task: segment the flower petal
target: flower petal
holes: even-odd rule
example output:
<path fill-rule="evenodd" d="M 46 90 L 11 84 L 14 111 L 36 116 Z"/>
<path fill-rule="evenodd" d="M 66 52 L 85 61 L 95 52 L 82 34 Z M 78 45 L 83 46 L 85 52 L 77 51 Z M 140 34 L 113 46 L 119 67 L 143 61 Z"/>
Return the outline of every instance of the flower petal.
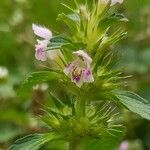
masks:
<path fill-rule="evenodd" d="M 52 37 L 52 32 L 48 29 L 44 27 L 37 25 L 33 24 L 32 27 L 33 30 L 36 35 L 47 40 L 50 40 Z"/>
<path fill-rule="evenodd" d="M 46 61 L 47 59 L 47 55 L 46 48 L 49 41 L 45 40 L 38 41 L 38 44 L 36 46 L 36 50 L 35 48 L 36 51 L 35 56 L 37 60 Z"/>
<path fill-rule="evenodd" d="M 70 64 L 64 69 L 64 73 L 67 75 L 72 74 L 73 69 L 74 71 L 75 66 L 76 65 L 72 63 Z"/>
<path fill-rule="evenodd" d="M 82 79 L 80 79 L 79 82 L 75 82 L 75 81 L 73 82 L 77 85 L 75 86 L 78 86 L 80 89 L 83 84 L 84 83 Z"/>
<path fill-rule="evenodd" d="M 127 141 L 123 141 L 120 145 L 119 150 L 128 150 L 129 144 L 129 142 Z"/>
<path fill-rule="evenodd" d="M 77 56 L 82 60 L 85 61 L 86 64 L 90 65 L 92 63 L 92 59 L 86 52 L 82 50 L 78 50 L 78 51 L 72 53 Z"/>
<path fill-rule="evenodd" d="M 121 3 L 119 4 L 123 3 L 123 0 L 111 0 L 111 6 L 115 5 L 117 3 Z"/>
<path fill-rule="evenodd" d="M 92 70 L 90 69 L 85 69 L 83 72 L 83 78 L 84 82 L 89 82 L 87 83 L 94 82 L 94 78 L 92 72 Z"/>
<path fill-rule="evenodd" d="M 37 60 L 46 61 L 47 59 L 47 52 L 44 50 L 46 49 L 40 48 L 36 50 L 35 55 L 35 56 Z"/>
<path fill-rule="evenodd" d="M 83 78 L 83 70 L 82 69 L 75 66 L 71 74 L 71 78 L 72 82 L 73 82 L 79 87 L 81 87 L 83 84 L 84 83 Z"/>

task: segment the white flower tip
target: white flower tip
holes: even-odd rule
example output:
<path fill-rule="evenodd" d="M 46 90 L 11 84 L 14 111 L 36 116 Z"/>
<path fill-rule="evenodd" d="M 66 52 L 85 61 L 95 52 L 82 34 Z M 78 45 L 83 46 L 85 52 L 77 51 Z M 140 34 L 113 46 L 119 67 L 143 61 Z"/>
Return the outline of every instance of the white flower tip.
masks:
<path fill-rule="evenodd" d="M 82 50 L 78 50 L 78 51 L 72 53 L 79 57 L 83 58 L 86 63 L 87 61 L 87 64 L 91 64 L 92 63 L 92 59 L 86 52 Z"/>
<path fill-rule="evenodd" d="M 117 3 L 121 3 L 119 4 L 123 3 L 123 0 L 111 0 L 111 6 L 115 5 Z"/>
<path fill-rule="evenodd" d="M 45 39 L 46 40 L 50 40 L 52 37 L 52 32 L 48 29 L 45 27 L 39 26 L 41 25 L 32 24 L 32 28 L 34 32 L 34 34 L 35 34 L 40 37 Z"/>

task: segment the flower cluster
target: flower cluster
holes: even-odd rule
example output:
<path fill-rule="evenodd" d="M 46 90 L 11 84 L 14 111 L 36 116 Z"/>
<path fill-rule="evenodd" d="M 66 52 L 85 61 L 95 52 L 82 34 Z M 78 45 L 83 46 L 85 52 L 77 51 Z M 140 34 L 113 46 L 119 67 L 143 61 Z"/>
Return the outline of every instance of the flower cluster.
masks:
<path fill-rule="evenodd" d="M 72 82 L 73 82 L 79 87 L 81 87 L 84 83 L 88 82 L 86 83 L 94 82 L 94 78 L 93 77 L 91 65 L 92 63 L 92 59 L 86 52 L 82 50 L 78 50 L 78 51 L 72 53 L 77 57 L 73 62 L 68 64 L 64 69 L 64 73 L 70 77 Z M 47 49 L 48 43 L 49 43 L 51 38 L 52 38 L 52 34 L 50 30 L 44 27 L 33 24 L 32 28 L 33 28 L 34 33 L 38 36 L 44 39 L 45 40 L 38 40 L 38 44 L 35 47 L 35 56 L 37 60 L 45 61 L 50 57 L 52 61 L 54 59 L 51 57 L 55 57 L 61 52 L 58 50 L 51 50 L 50 53 L 47 53 Z M 59 53 L 56 52 L 58 51 Z M 50 55 L 52 56 L 49 56 Z"/>
<path fill-rule="evenodd" d="M 85 5 L 78 5 L 76 1 L 73 1 L 77 4 L 75 10 L 65 5 L 69 9 L 74 13 L 68 15 L 63 13 L 59 14 L 57 20 L 64 22 L 67 27 L 68 25 L 68 32 L 64 34 L 53 36 L 51 31 L 45 27 L 33 24 L 32 28 L 34 32 L 39 38 L 35 47 L 35 56 L 37 60 L 45 61 L 50 65 L 50 69 L 34 73 L 30 76 L 28 78 L 23 85 L 21 91 L 26 92 L 34 86 L 34 89 L 39 88 L 43 90 L 48 89 L 47 85 L 40 84 L 49 81 L 48 82 L 50 98 L 54 105 L 44 107 L 44 112 L 40 119 L 51 129 L 50 132 L 26 137 L 14 144 L 10 150 L 15 150 L 25 145 L 28 149 L 32 149 L 35 145 L 40 144 L 34 149 L 38 149 L 47 142 L 56 141 L 56 143 L 63 140 L 64 144 L 69 147 L 62 149 L 78 150 L 92 149 L 95 142 L 99 145 L 99 149 L 113 149 L 110 145 L 114 146 L 116 148 L 117 144 L 124 134 L 124 130 L 120 118 L 120 107 L 124 106 L 130 110 L 138 114 L 147 119 L 149 119 L 149 115 L 150 106 L 148 101 L 131 92 L 121 90 L 122 80 L 124 77 L 120 76 L 120 70 L 116 70 L 114 66 L 116 62 L 117 57 L 111 47 L 114 44 L 126 36 L 123 25 L 127 20 L 123 15 L 109 11 L 111 7 L 118 3 L 122 3 L 124 0 L 87 0 Z M 129 141 L 124 141 L 119 148 L 121 150 L 127 150 L 129 147 Z M 77 87 L 69 83 L 73 82 Z M 37 84 L 42 85 L 33 86 Z M 139 110 L 145 110 L 144 112 Z M 90 143 L 92 144 L 90 148 Z"/>
<path fill-rule="evenodd" d="M 75 83 L 78 87 L 80 87 L 84 84 L 82 83 L 89 83 L 94 82 L 94 79 L 92 71 L 92 59 L 85 51 L 81 50 L 78 50 L 72 53 L 74 54 L 72 55 L 76 56 L 76 59 L 70 63 L 68 61 L 68 65 L 64 68 L 64 73 L 71 78 L 71 81 Z M 36 35 L 42 39 L 38 40 L 37 39 L 37 43 L 35 46 L 35 56 L 37 60 L 46 61 L 49 57 L 51 60 L 55 60 L 52 58 L 53 56 L 58 57 L 55 55 L 59 54 L 56 52 L 58 51 L 60 52 L 59 48 L 58 50 L 52 50 L 48 52 L 48 44 L 50 44 L 50 40 L 52 39 L 52 33 L 48 28 L 33 24 L 32 27 L 33 30 L 35 34 Z M 106 4 L 110 2 L 111 3 L 110 5 L 112 6 L 118 3 L 122 3 L 124 1 L 122 0 L 103 0 L 100 2 L 106 3 Z M 61 56 L 62 58 L 62 53 Z M 53 54 L 54 53 L 56 54 Z"/>

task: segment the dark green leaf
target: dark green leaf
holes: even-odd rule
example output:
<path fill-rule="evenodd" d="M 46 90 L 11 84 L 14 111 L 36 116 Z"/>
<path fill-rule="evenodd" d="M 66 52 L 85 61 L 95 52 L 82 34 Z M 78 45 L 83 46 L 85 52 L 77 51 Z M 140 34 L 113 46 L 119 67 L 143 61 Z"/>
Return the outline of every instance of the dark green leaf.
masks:
<path fill-rule="evenodd" d="M 31 90 L 33 86 L 44 82 L 55 80 L 58 80 L 63 76 L 59 73 L 48 71 L 42 71 L 40 72 L 32 73 L 25 81 L 22 86 L 20 90 L 19 91 L 19 95 L 26 95 Z"/>
<path fill-rule="evenodd" d="M 119 100 L 119 102 L 123 104 L 125 106 L 131 111 L 141 116 L 142 117 L 147 119 L 150 120 L 150 102 L 141 97 L 136 94 L 131 92 L 123 91 L 124 92 L 119 92 L 115 93 L 115 94 Z"/>
<path fill-rule="evenodd" d="M 44 134 L 37 134 L 29 135 L 18 140 L 8 149 L 11 150 L 37 150 L 43 145 L 50 141 L 53 141 L 59 139 L 59 136 L 55 135 L 57 134 L 51 133 L 46 133 Z"/>
<path fill-rule="evenodd" d="M 99 29 L 102 31 L 104 31 L 111 26 L 120 22 L 126 22 L 129 20 L 122 15 L 120 14 L 114 14 L 101 20 L 99 24 Z"/>
<path fill-rule="evenodd" d="M 70 42 L 66 39 L 60 36 L 56 36 L 54 37 L 50 40 L 50 44 L 48 46 L 47 50 L 50 50 L 59 49 L 64 45 L 70 44 L 68 43 Z"/>

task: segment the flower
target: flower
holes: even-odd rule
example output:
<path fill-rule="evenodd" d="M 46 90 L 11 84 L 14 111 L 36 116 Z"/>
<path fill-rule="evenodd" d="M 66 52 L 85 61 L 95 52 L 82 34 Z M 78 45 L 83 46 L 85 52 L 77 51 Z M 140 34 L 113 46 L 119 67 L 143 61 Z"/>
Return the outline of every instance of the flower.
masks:
<path fill-rule="evenodd" d="M 93 77 L 91 65 L 92 61 L 91 57 L 85 52 L 82 50 L 77 51 L 72 53 L 78 58 L 76 60 L 69 64 L 67 66 L 64 70 L 64 72 L 65 74 L 70 76 L 71 77 L 71 81 L 75 83 L 78 87 L 80 87 L 84 84 L 82 83 L 87 83 L 94 82 L 94 77 Z"/>
<path fill-rule="evenodd" d="M 7 68 L 3 67 L 0 66 L 0 79 L 2 79 L 7 78 L 8 74 L 8 72 Z"/>
<path fill-rule="evenodd" d="M 48 29 L 44 27 L 33 24 L 32 27 L 33 30 L 36 35 L 43 39 L 44 40 L 37 40 L 38 43 L 35 45 L 35 52 L 36 50 L 35 55 L 35 56 L 37 60 L 46 61 L 47 59 L 47 54 L 46 49 L 49 42 L 52 37 L 52 32 Z"/>
<path fill-rule="evenodd" d="M 111 0 L 111 6 L 115 5 L 117 3 L 121 3 L 119 4 L 123 3 L 123 0 Z"/>
<path fill-rule="evenodd" d="M 121 3 L 119 4 L 123 3 L 123 0 L 103 0 L 100 2 L 106 3 L 104 4 L 109 4 L 107 3 L 111 2 L 111 6 L 115 5 L 117 3 Z"/>
<path fill-rule="evenodd" d="M 119 150 L 128 150 L 129 144 L 129 142 L 127 141 L 123 141 L 120 145 Z"/>

